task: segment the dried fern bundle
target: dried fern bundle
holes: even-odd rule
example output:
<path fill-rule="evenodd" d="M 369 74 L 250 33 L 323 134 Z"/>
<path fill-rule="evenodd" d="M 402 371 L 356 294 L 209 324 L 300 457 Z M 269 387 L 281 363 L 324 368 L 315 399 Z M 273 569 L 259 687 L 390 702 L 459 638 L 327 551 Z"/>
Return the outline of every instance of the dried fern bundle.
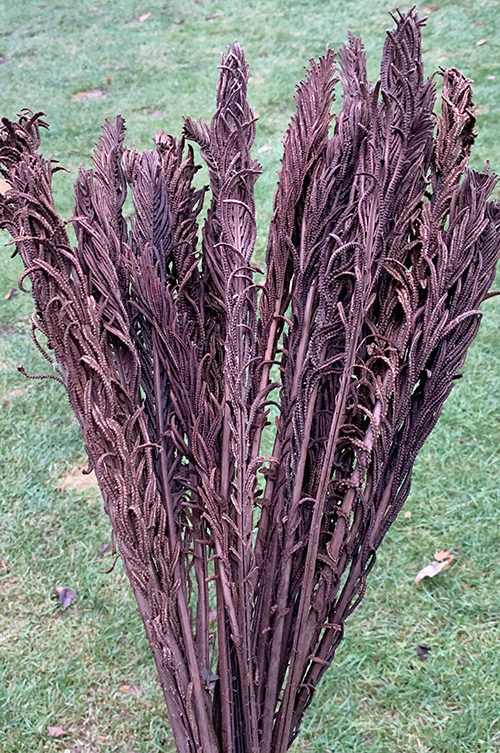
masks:
<path fill-rule="evenodd" d="M 347 45 L 311 64 L 296 93 L 297 110 L 287 131 L 267 248 L 265 281 L 260 282 L 252 261 L 256 231 L 253 189 L 260 168 L 251 155 L 255 124 L 246 98 L 247 64 L 237 43 L 222 58 L 216 113 L 209 124 L 187 120 L 181 140 L 158 132 L 152 152 L 124 149 L 124 120 L 105 124 L 90 170 L 80 169 L 75 188 L 74 228 L 78 247 L 72 248 L 50 194 L 54 166 L 38 153 L 41 115 L 23 114 L 17 122 L 1 121 L 0 166 L 10 189 L 0 197 L 0 225 L 12 234 L 37 308 L 32 320 L 34 341 L 68 392 L 158 667 L 177 749 L 182 753 L 284 753 L 297 734 L 302 717 L 342 637 L 345 621 L 361 600 L 377 548 L 408 496 L 413 460 L 435 424 L 479 325 L 478 305 L 486 298 L 500 251 L 500 205 L 489 200 L 497 176 L 466 169 L 475 125 L 470 81 L 455 69 L 442 72 L 442 113 L 434 116 L 435 79 L 423 79 L 420 44 L 421 22 L 414 11 L 398 16 L 383 49 L 380 82 L 368 82 L 361 40 L 351 36 Z M 196 141 L 209 170 L 210 186 L 198 191 L 192 184 L 197 168 L 189 141 Z M 344 99 L 336 117 L 331 116 L 335 86 L 340 80 Z M 210 203 L 198 240 L 198 219 L 206 192 Z M 128 191 L 136 211 L 129 221 L 122 213 Z M 274 444 L 267 453 L 261 448 L 271 433 Z"/>

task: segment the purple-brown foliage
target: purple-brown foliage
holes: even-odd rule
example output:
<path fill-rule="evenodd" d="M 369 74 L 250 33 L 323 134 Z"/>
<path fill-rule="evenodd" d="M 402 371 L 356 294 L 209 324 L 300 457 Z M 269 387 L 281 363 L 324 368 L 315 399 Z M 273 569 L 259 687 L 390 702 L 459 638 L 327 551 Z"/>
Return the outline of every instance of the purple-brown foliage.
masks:
<path fill-rule="evenodd" d="M 479 326 L 478 306 L 486 297 L 500 249 L 500 206 L 488 201 L 497 177 L 467 169 L 475 122 L 470 81 L 454 68 L 442 72 L 442 114 L 434 116 L 435 79 L 423 79 L 420 44 L 421 21 L 413 11 L 398 18 L 384 45 L 380 82 L 368 83 L 362 41 L 352 36 L 342 49 L 312 62 L 296 94 L 297 111 L 287 132 L 266 253 L 267 277 L 261 284 L 252 262 L 256 231 L 253 189 L 260 167 L 250 155 L 256 124 L 246 99 L 247 64 L 237 43 L 223 56 L 215 115 L 210 124 L 187 120 L 181 140 L 159 133 L 152 151 L 125 150 L 123 119 L 105 124 L 90 170 L 80 169 L 75 188 L 75 250 L 53 206 L 51 187 L 54 166 L 38 153 L 41 115 L 23 114 L 17 122 L 1 121 L 0 151 L 1 172 L 11 188 L 0 197 L 0 223 L 13 237 L 35 300 L 33 338 L 67 390 L 152 647 L 177 747 L 181 753 L 283 753 L 297 734 L 302 717 L 342 637 L 345 620 L 361 600 L 377 549 L 408 495 L 413 461 L 438 417 Z M 208 167 L 211 186 L 198 191 L 192 184 L 197 167 L 188 141 L 196 142 Z M 198 219 L 206 190 L 211 198 L 199 242 Z M 334 88 L 340 80 L 344 102 L 333 119 Z M 127 192 L 131 193 L 135 213 L 128 222 L 122 213 Z M 274 444 L 266 456 L 261 448 L 272 432 Z"/>

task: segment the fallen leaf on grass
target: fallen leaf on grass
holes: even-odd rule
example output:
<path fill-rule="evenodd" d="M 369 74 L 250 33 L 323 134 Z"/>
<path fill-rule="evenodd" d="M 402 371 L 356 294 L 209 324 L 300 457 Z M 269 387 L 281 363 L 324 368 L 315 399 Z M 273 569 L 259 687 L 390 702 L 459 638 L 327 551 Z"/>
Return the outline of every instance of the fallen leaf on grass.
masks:
<path fill-rule="evenodd" d="M 494 75 L 487 75 L 486 79 L 487 78 L 489 80 L 496 80 L 496 76 Z"/>
<path fill-rule="evenodd" d="M 142 691 L 140 687 L 136 685 L 132 684 L 124 684 L 119 687 L 120 692 L 124 692 L 133 695 L 137 696 L 141 696 L 142 695 Z"/>
<path fill-rule="evenodd" d="M 48 726 L 47 729 L 47 733 L 50 738 L 60 738 L 69 734 L 66 730 L 59 726 Z"/>
<path fill-rule="evenodd" d="M 431 647 L 427 646 L 428 645 L 418 644 L 415 649 L 418 656 L 422 661 L 427 661 L 428 656 L 430 651 L 431 651 Z"/>
<path fill-rule="evenodd" d="M 0 177 L 0 195 L 4 195 L 7 191 L 11 189 L 11 185 L 4 178 Z"/>
<path fill-rule="evenodd" d="M 481 46 L 487 43 L 488 40 L 486 39 L 481 39 L 477 41 L 476 42 L 476 46 Z"/>
<path fill-rule="evenodd" d="M 423 579 L 427 577 L 431 578 L 436 576 L 436 575 L 449 567 L 455 556 L 446 551 L 435 552 L 439 557 L 439 559 L 435 558 L 431 563 L 419 571 L 415 578 L 415 583 L 418 584 Z"/>
<path fill-rule="evenodd" d="M 57 485 L 57 490 L 64 492 L 70 490 L 84 491 L 90 489 L 95 488 L 97 484 L 97 480 L 95 476 L 94 472 L 88 473 L 83 473 L 83 469 L 77 467 L 69 472 L 58 480 Z"/>
<path fill-rule="evenodd" d="M 443 562 L 447 560 L 451 557 L 453 560 L 453 555 L 447 550 L 439 550 L 434 553 L 434 559 L 438 562 Z"/>
<path fill-rule="evenodd" d="M 147 20 L 151 15 L 151 13 L 150 12 L 140 15 L 138 19 L 140 23 L 141 23 Z"/>
<path fill-rule="evenodd" d="M 7 573 L 9 572 L 9 568 L 5 561 L 2 559 L 0 559 L 0 567 Z"/>
<path fill-rule="evenodd" d="M 11 299 L 18 294 L 19 290 L 16 288 L 11 288 L 5 296 L 4 298 L 5 300 L 9 300 Z"/>
<path fill-rule="evenodd" d="M 426 6 L 423 8 L 423 12 L 426 13 L 434 12 L 440 9 L 438 5 L 428 5 L 430 6 Z"/>
<path fill-rule="evenodd" d="M 410 511 L 406 511 L 404 514 L 405 519 L 406 518 L 410 518 L 412 514 Z"/>
<path fill-rule="evenodd" d="M 108 541 L 103 544 L 99 549 L 99 553 L 102 557 L 103 556 L 112 549 L 112 543 Z"/>
<path fill-rule="evenodd" d="M 67 608 L 75 598 L 76 594 L 74 590 L 68 587 L 55 586 L 57 587 L 55 589 L 58 595 L 58 600 L 62 608 Z"/>
<path fill-rule="evenodd" d="M 262 145 L 258 150 L 257 149 L 258 153 L 262 153 L 270 151 L 272 148 L 271 146 L 267 145 Z"/>
<path fill-rule="evenodd" d="M 106 96 L 106 90 L 99 88 L 93 89 L 79 92 L 72 96 L 72 101 L 78 102 L 83 101 L 100 99 Z"/>
<path fill-rule="evenodd" d="M 218 17 L 217 16 L 216 14 L 209 14 L 205 15 L 205 20 L 208 21 L 214 20 Z"/>

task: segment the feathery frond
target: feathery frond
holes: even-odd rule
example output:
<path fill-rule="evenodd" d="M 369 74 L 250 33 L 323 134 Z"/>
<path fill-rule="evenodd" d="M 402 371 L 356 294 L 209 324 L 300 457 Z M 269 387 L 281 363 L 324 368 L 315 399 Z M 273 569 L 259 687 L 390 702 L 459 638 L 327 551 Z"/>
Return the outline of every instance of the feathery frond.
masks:
<path fill-rule="evenodd" d="M 256 232 L 254 185 L 261 169 L 251 155 L 256 123 L 247 100 L 248 65 L 236 42 L 222 58 L 215 114 L 209 124 L 187 119 L 180 140 L 158 131 L 152 151 L 125 149 L 123 118 L 105 124 L 89 170 L 80 167 L 75 187 L 74 249 L 53 204 L 51 184 L 57 166 L 39 154 L 42 114 L 24 111 L 15 123 L 3 118 L 0 130 L 0 171 L 9 188 L 0 196 L 0 227 L 8 229 L 24 265 L 21 287 L 29 280 L 35 307 L 32 324 L 34 342 L 67 390 L 153 651 L 178 751 L 185 753 L 284 753 L 296 737 L 303 715 L 343 636 L 345 621 L 362 599 L 377 550 L 409 494 L 413 463 L 454 385 L 480 321 L 479 305 L 486 299 L 500 252 L 500 204 L 489 200 L 498 178 L 487 167 L 480 173 L 466 167 L 475 136 L 471 81 L 453 68 L 425 80 L 421 57 L 421 22 L 415 11 L 395 15 L 395 29 L 386 35 L 379 82 L 368 82 L 363 44 L 353 34 L 337 54 L 330 50 L 310 65 L 295 94 L 296 112 L 287 131 L 266 252 L 266 278 L 260 285 L 253 259 Z M 188 141 L 195 141 L 209 170 L 210 186 L 195 188 L 195 154 Z M 272 452 L 265 456 L 262 439 L 273 411 L 277 415 Z M 442 77 L 441 114 L 434 115 L 436 79 Z M 200 234 L 197 221 L 207 192 L 211 200 Z M 130 219 L 122 213 L 128 191 L 135 211 Z M 344 96 L 336 116 L 332 111 L 339 82 Z"/>

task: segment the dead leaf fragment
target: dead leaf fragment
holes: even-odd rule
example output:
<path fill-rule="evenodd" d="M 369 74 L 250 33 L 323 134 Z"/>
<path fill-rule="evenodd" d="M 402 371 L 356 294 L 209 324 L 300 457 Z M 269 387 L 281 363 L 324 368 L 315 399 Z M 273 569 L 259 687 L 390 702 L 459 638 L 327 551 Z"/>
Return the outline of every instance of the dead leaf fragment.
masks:
<path fill-rule="evenodd" d="M 99 88 L 93 89 L 79 92 L 72 96 L 72 101 L 78 102 L 91 100 L 95 100 L 106 97 L 106 90 Z"/>
<path fill-rule="evenodd" d="M 95 488 L 97 484 L 97 480 L 94 473 L 84 474 L 82 468 L 75 468 L 59 479 L 57 483 L 57 490 L 64 492 L 69 490 L 84 491 Z"/>
<path fill-rule="evenodd" d="M 60 726 L 48 726 L 47 729 L 47 733 L 50 738 L 60 738 L 70 734 Z"/>
<path fill-rule="evenodd" d="M 150 12 L 140 15 L 138 19 L 140 23 L 141 23 L 145 21 L 151 16 L 151 12 Z"/>
<path fill-rule="evenodd" d="M 103 544 L 99 549 L 99 553 L 102 557 L 103 556 L 112 549 L 112 543 L 108 541 Z"/>
<path fill-rule="evenodd" d="M 267 145 L 262 145 L 258 150 L 257 149 L 258 153 L 264 153 L 269 151 L 273 148 L 271 146 Z"/>
<path fill-rule="evenodd" d="M 432 5 L 426 6 L 423 8 L 423 12 L 426 13 L 437 12 L 435 11 L 439 10 L 439 6 L 434 4 Z"/>
<path fill-rule="evenodd" d="M 68 587 L 55 586 L 57 587 L 55 589 L 58 595 L 58 599 L 59 603 L 63 609 L 67 608 L 71 604 L 74 599 L 76 595 L 75 591 Z"/>
<path fill-rule="evenodd" d="M 481 46 L 487 43 L 488 40 L 486 39 L 481 39 L 477 41 L 476 42 L 476 46 Z"/>
<path fill-rule="evenodd" d="M 496 76 L 494 75 L 487 75 L 487 80 L 496 80 Z"/>
<path fill-rule="evenodd" d="M 132 684 L 124 684 L 119 687 L 120 692 L 124 692 L 133 695 L 137 696 L 141 696 L 142 695 L 142 691 L 140 687 L 136 685 Z"/>
<path fill-rule="evenodd" d="M 442 562 L 453 556 L 448 550 L 439 550 L 434 553 L 434 559 L 438 562 Z"/>
<path fill-rule="evenodd" d="M 423 661 L 427 661 L 427 660 L 429 653 L 432 649 L 428 646 L 423 644 L 418 644 L 415 648 L 417 654 L 419 658 Z"/>
<path fill-rule="evenodd" d="M 0 195 L 4 195 L 7 191 L 11 189 L 11 185 L 4 178 L 0 177 Z"/>
<path fill-rule="evenodd" d="M 11 299 L 18 294 L 19 290 L 16 288 L 11 288 L 5 296 L 4 298 L 5 300 L 9 300 Z"/>
<path fill-rule="evenodd" d="M 449 567 L 455 556 L 445 551 L 435 553 L 444 558 L 440 560 L 435 559 L 428 565 L 419 571 L 415 578 L 415 583 L 418 584 L 423 579 L 427 577 L 432 578 Z"/>
<path fill-rule="evenodd" d="M 406 511 L 404 514 L 405 519 L 406 518 L 410 518 L 412 514 L 410 511 Z"/>

